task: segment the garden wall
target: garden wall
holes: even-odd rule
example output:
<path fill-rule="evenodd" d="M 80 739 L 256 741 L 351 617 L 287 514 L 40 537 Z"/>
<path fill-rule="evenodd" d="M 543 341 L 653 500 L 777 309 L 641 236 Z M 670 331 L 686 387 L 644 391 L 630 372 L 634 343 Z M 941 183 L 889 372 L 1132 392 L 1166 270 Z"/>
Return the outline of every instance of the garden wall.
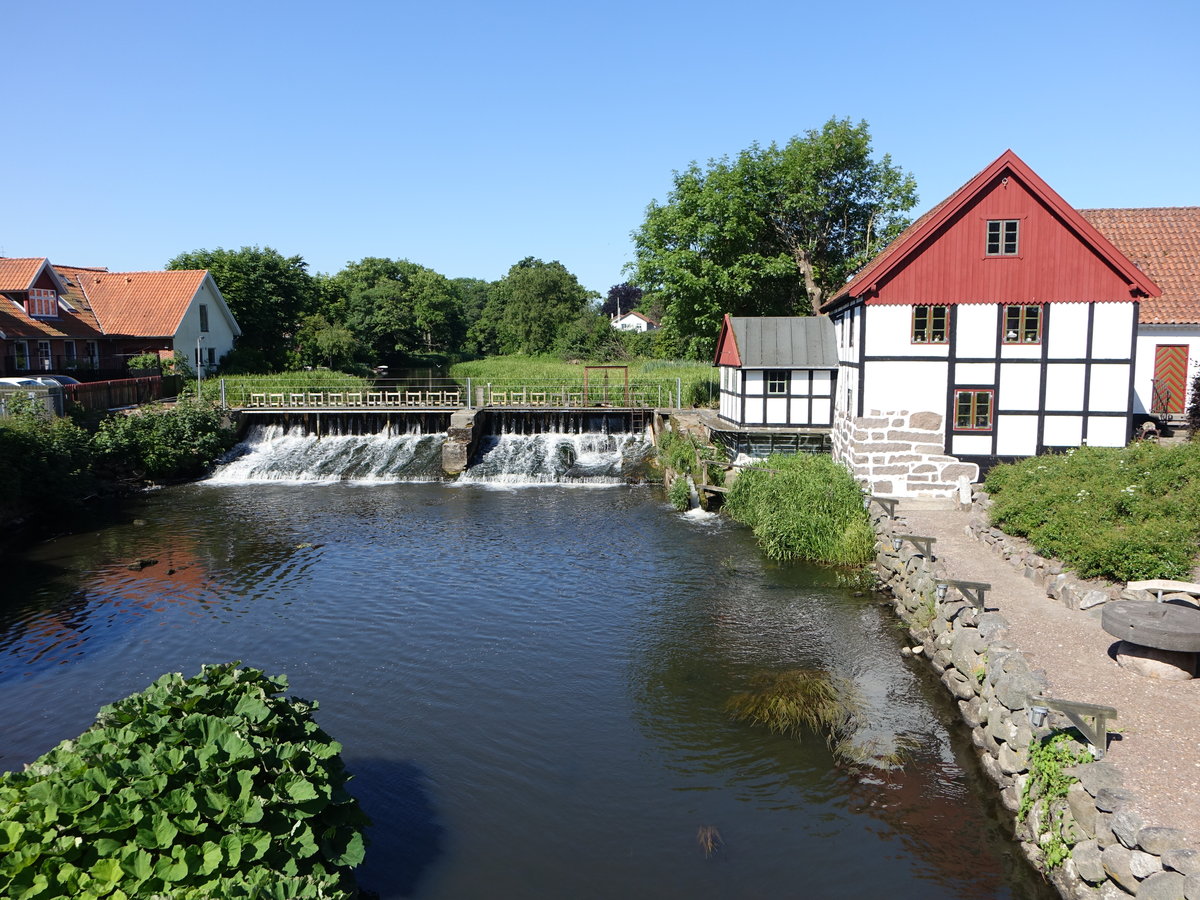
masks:
<path fill-rule="evenodd" d="M 998 612 L 981 612 L 951 587 L 941 601 L 936 597 L 936 582 L 950 577 L 937 561 L 927 558 L 908 542 L 893 550 L 892 535 L 907 530 L 873 505 L 871 514 L 878 539 L 876 564 L 881 581 L 893 596 L 896 610 L 920 646 L 913 651 L 927 659 L 958 704 L 988 776 L 997 785 L 1003 805 L 1014 814 L 1016 836 L 1029 859 L 1049 878 L 1063 896 L 1075 900 L 1137 896 L 1141 900 L 1200 900 L 1200 850 L 1185 845 L 1185 835 L 1177 829 L 1147 825 L 1134 810 L 1135 798 L 1124 786 L 1121 771 L 1106 761 L 1090 762 L 1066 770 L 1078 779 L 1061 800 L 1036 799 L 1024 817 L 1017 819 L 1030 777 L 1030 750 L 1036 739 L 1050 734 L 1048 726 L 1034 730 L 1027 717 L 1027 696 L 1040 694 L 1046 686 L 1044 678 L 1007 639 L 1008 623 Z M 986 513 L 978 510 L 969 529 L 1048 589 L 1049 595 L 1071 606 L 1104 602 L 1120 595 L 1077 582 L 1056 563 L 1019 549 L 1011 540 L 986 526 Z M 1056 867 L 1049 864 L 1055 845 L 1070 847 L 1070 855 Z"/>

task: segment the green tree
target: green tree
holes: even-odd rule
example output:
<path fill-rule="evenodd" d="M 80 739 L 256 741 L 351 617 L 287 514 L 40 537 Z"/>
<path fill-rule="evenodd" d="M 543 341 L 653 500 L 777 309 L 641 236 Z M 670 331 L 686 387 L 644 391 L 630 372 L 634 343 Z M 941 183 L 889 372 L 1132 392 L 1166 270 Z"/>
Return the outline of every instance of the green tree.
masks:
<path fill-rule="evenodd" d="M 754 144 L 734 159 L 711 160 L 705 170 L 693 162 L 686 171 L 674 173 L 674 185 L 666 204 L 650 203 L 642 226 L 635 233 L 634 281 L 645 291 L 643 306 L 662 307 L 665 341 L 698 358 L 712 353 L 723 315 L 804 315 L 817 311 L 827 296 L 909 224 L 904 214 L 917 202 L 914 178 L 893 165 L 888 155 L 873 160 L 868 124 L 833 118 L 821 128 L 793 138 L 784 146 Z"/>
<path fill-rule="evenodd" d="M 322 365 L 332 368 L 338 368 L 353 360 L 358 343 L 348 328 L 339 323 L 331 323 L 324 315 L 316 314 L 304 317 L 296 336 L 296 353 L 300 364 L 306 366 Z"/>
<path fill-rule="evenodd" d="M 477 333 L 482 333 L 485 327 L 494 328 L 496 347 L 501 353 L 540 354 L 554 349 L 564 328 L 578 318 L 599 295 L 582 287 L 575 276 L 558 261 L 547 262 L 531 257 L 527 257 L 511 267 L 506 276 L 497 283 L 490 299 L 482 314 Z"/>
<path fill-rule="evenodd" d="M 409 261 L 369 257 L 348 264 L 343 270 L 325 281 L 323 291 L 327 308 L 344 309 L 346 325 L 358 340 L 370 348 L 380 361 L 397 362 L 410 354 L 444 352 L 456 349 L 455 335 L 460 332 L 461 304 L 458 293 L 448 279 L 433 270 Z"/>
<path fill-rule="evenodd" d="M 285 257 L 273 248 L 255 246 L 232 250 L 220 248 L 213 250 L 203 249 L 180 254 L 167 263 L 167 269 L 208 269 L 242 330 L 238 343 L 238 350 L 257 351 L 274 368 L 285 366 L 293 337 L 301 318 L 313 302 L 315 293 L 314 281 L 307 271 L 307 263 L 299 256 Z"/>

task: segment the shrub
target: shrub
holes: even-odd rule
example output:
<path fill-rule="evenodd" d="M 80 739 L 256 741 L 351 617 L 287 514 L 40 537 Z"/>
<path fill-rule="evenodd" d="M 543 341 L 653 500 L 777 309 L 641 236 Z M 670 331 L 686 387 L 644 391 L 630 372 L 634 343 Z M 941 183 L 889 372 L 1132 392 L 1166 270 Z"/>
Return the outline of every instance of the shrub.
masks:
<path fill-rule="evenodd" d="M 847 470 L 827 456 L 808 454 L 774 454 L 762 465 L 743 469 L 726 497 L 725 508 L 731 516 L 751 527 L 760 544 L 770 558 L 783 560 L 800 559 L 844 565 L 861 565 L 873 557 L 875 537 L 862 504 L 862 493 Z"/>
<path fill-rule="evenodd" d="M 185 401 L 171 407 L 146 407 L 128 415 L 115 415 L 103 421 L 93 439 L 93 445 L 100 460 L 119 473 L 139 478 L 166 480 L 198 476 L 234 443 L 232 430 L 223 426 L 218 412 L 214 407 L 195 401 Z"/>
<path fill-rule="evenodd" d="M 87 432 L 68 419 L 47 415 L 43 405 L 15 392 L 8 395 L 10 415 L 0 420 L 0 469 L 3 473 L 4 490 L 0 494 L 0 522 L 37 512 L 48 519 L 58 520 L 77 509 L 82 498 L 91 493 L 95 483 L 91 471 L 92 456 Z"/>
<path fill-rule="evenodd" d="M 681 475 L 674 479 L 668 492 L 668 498 L 672 505 L 681 512 L 689 509 L 691 497 L 691 491 L 687 477 Z"/>
<path fill-rule="evenodd" d="M 1010 533 L 1026 537 L 1044 553 L 1058 557 L 1084 577 L 1103 576 L 1119 582 L 1152 578 L 1187 578 L 1194 562 L 1200 531 L 1200 447 L 1193 444 L 1169 446 L 1142 441 L 1125 448 L 1087 448 L 1028 459 L 993 468 L 984 484 L 993 497 L 992 522 Z"/>
<path fill-rule="evenodd" d="M 233 664 L 205 666 L 196 678 L 166 674 L 142 692 L 101 709 L 95 724 L 75 741 L 65 741 L 20 772 L 0 775 L 0 895 L 7 897 L 138 898 L 350 898 L 356 895 L 350 869 L 363 860 L 361 828 L 368 821 L 344 786 L 348 777 L 339 755 L 341 748 L 311 719 L 317 704 L 280 697 L 287 680 Z"/>

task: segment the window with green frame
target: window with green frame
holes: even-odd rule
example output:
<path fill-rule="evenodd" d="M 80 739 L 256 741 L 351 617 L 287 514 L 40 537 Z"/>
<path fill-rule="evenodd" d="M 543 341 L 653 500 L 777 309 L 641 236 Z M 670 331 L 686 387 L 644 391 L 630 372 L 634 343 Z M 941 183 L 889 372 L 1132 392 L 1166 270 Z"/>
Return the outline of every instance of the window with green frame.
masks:
<path fill-rule="evenodd" d="M 986 256 L 1016 256 L 1019 252 L 1019 220 L 987 220 L 986 241 Z"/>
<path fill-rule="evenodd" d="M 957 390 L 954 397 L 955 417 L 955 430 L 990 431 L 993 426 L 994 394 L 993 390 Z"/>
<path fill-rule="evenodd" d="M 943 305 L 918 305 L 913 308 L 912 343 L 947 343 L 948 306 Z"/>
<path fill-rule="evenodd" d="M 1026 305 L 1007 305 L 1005 309 L 1003 344 L 1039 344 L 1042 339 L 1042 307 Z"/>

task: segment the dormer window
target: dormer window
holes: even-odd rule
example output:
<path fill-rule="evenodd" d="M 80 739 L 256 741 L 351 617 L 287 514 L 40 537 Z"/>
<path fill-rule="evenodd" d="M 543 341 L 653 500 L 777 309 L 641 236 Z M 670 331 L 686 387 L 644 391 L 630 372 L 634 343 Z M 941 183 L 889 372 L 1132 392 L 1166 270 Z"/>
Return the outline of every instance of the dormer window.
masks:
<path fill-rule="evenodd" d="M 57 317 L 58 311 L 57 293 L 53 290 L 39 289 L 34 288 L 28 291 L 26 310 L 30 316 L 41 317 Z"/>
<path fill-rule="evenodd" d="M 988 220 L 986 224 L 986 256 L 1017 256 L 1019 251 L 1019 220 Z"/>

